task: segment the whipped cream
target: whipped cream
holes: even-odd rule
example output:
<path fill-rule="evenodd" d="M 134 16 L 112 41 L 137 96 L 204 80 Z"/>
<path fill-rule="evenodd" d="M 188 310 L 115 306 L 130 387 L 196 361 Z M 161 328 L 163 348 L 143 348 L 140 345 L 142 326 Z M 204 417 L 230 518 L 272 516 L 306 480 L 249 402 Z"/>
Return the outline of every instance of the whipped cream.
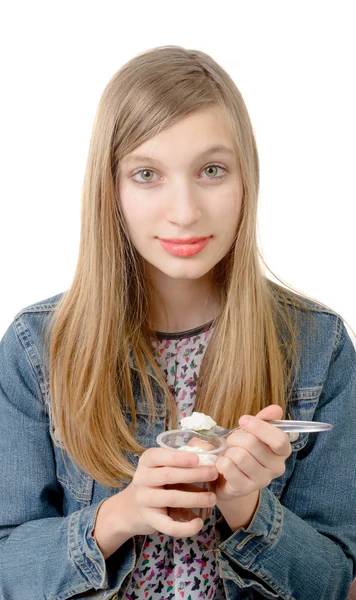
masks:
<path fill-rule="evenodd" d="M 198 465 L 213 465 L 218 457 L 216 456 L 218 455 L 211 454 L 207 454 L 206 451 L 202 448 L 198 446 L 191 446 L 187 445 L 179 448 L 178 450 L 180 450 L 194 452 L 198 453 L 199 461 Z"/>
<path fill-rule="evenodd" d="M 202 413 L 197 412 L 193 412 L 191 416 L 183 418 L 180 422 L 182 429 L 190 429 L 196 431 L 207 430 L 213 427 L 217 424 L 211 417 Z"/>

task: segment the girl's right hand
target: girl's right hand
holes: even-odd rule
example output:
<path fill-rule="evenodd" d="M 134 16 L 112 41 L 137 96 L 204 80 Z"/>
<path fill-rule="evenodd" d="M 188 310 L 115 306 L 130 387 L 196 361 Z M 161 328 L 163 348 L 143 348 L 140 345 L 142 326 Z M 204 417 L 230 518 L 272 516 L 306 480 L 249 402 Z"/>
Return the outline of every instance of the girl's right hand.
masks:
<path fill-rule="evenodd" d="M 199 458 L 196 453 L 158 448 L 148 448 L 140 457 L 137 468 L 132 481 L 123 492 L 127 499 L 127 517 L 131 522 L 133 535 L 152 533 L 156 531 L 175 537 L 189 537 L 195 535 L 203 526 L 202 519 L 194 516 L 188 509 L 193 508 L 213 507 L 216 502 L 216 496 L 214 492 L 200 491 L 184 491 L 178 487 L 189 489 L 189 483 L 215 481 L 219 474 L 214 466 L 198 466 Z M 192 516 L 191 521 L 182 521 L 174 520 L 170 515 L 174 515 L 175 518 Z M 169 485 L 169 489 L 164 488 Z"/>
<path fill-rule="evenodd" d="M 99 507 L 92 534 L 105 559 L 110 556 L 131 537 L 141 534 L 149 534 L 158 531 L 173 537 L 192 537 L 203 527 L 203 520 L 196 516 L 188 509 L 211 507 L 216 504 L 216 496 L 214 492 L 200 491 L 186 491 L 195 487 L 193 483 L 217 480 L 219 475 L 215 466 L 198 466 L 199 458 L 196 453 L 154 447 L 144 451 L 140 458 L 132 482 L 122 491 L 104 500 Z M 192 517 L 190 521 L 175 520 L 183 517 L 186 519 Z"/>

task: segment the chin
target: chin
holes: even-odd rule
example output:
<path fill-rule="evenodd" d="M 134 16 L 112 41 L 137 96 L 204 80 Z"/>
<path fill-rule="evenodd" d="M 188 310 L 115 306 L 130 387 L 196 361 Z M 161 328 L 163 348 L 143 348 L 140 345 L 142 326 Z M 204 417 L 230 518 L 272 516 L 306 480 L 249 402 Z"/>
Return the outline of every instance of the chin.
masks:
<path fill-rule="evenodd" d="M 162 273 L 174 280 L 196 280 L 201 278 L 208 274 L 211 271 L 212 267 L 208 267 L 206 268 L 197 268 L 171 269 L 167 268 L 163 269 L 159 269 Z"/>
<path fill-rule="evenodd" d="M 199 260 L 192 258 L 178 259 L 175 257 L 168 257 L 168 259 L 163 261 L 150 259 L 147 255 L 144 259 L 147 271 L 146 271 L 149 276 L 166 276 L 174 280 L 197 280 L 207 275 L 215 265 L 217 261 L 207 261 L 203 265 L 201 259 Z"/>

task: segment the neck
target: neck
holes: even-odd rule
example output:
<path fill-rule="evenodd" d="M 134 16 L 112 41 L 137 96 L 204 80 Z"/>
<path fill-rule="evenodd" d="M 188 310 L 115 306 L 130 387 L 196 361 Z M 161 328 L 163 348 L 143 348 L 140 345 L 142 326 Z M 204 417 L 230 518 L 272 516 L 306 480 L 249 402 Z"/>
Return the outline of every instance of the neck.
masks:
<path fill-rule="evenodd" d="M 201 278 L 197 280 L 175 280 L 171 278 L 164 283 L 159 278 L 149 279 L 152 286 L 150 297 L 151 328 L 155 331 L 160 331 L 170 333 L 174 333 L 189 330 L 204 324 L 213 319 L 217 316 L 220 304 L 218 294 L 211 281 L 210 278 Z"/>

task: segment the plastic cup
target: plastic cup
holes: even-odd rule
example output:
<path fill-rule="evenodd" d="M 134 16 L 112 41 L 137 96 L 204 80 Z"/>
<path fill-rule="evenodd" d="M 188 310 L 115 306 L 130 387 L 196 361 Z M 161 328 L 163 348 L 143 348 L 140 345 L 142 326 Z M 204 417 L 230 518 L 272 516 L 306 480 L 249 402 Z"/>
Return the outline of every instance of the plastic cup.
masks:
<path fill-rule="evenodd" d="M 227 447 L 226 439 L 222 438 L 208 438 L 200 433 L 189 430 L 180 429 L 178 430 L 172 430 L 163 432 L 157 436 L 156 440 L 159 446 L 170 449 L 191 451 L 196 452 L 199 457 L 199 461 L 198 465 L 213 465 L 219 456 L 223 455 Z M 185 491 L 208 491 L 215 492 L 216 484 L 216 480 L 214 481 L 174 484 L 165 487 L 168 487 Z M 204 520 L 211 515 L 212 507 L 205 507 L 201 508 L 193 507 L 187 510 Z M 173 516 L 177 509 L 172 509 L 168 507 L 168 515 Z M 189 518 L 179 518 L 180 522 L 190 520 Z M 182 515 L 186 509 L 179 509 Z"/>

